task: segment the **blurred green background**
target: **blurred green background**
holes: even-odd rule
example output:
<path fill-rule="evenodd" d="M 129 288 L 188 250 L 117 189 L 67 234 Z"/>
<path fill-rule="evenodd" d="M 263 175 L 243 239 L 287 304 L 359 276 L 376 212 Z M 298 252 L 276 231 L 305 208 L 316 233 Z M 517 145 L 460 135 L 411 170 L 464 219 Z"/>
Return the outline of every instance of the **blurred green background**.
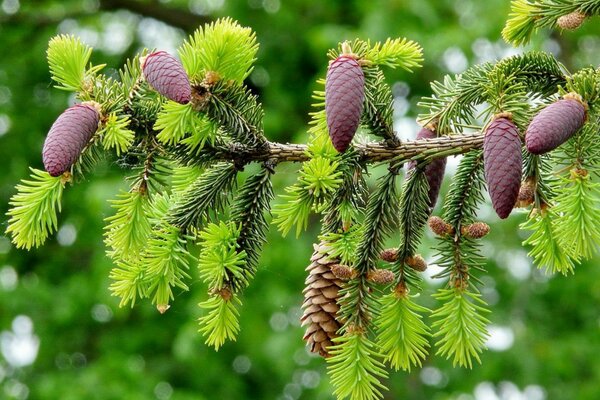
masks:
<path fill-rule="evenodd" d="M 106 160 L 84 184 L 66 190 L 58 234 L 39 249 L 29 252 L 14 249 L 7 237 L 0 237 L 0 399 L 330 399 L 331 395 L 324 361 L 305 352 L 299 320 L 305 269 L 318 229 L 317 221 L 298 239 L 282 237 L 272 228 L 257 277 L 244 295 L 239 341 L 227 344 L 217 353 L 206 347 L 197 331 L 198 303 L 206 296 L 204 287 L 196 277 L 189 292 L 179 294 L 169 311 L 161 316 L 148 301 L 122 310 L 108 292 L 110 262 L 105 255 L 102 234 L 103 219 L 112 213 L 106 202 L 124 185 L 114 160 Z M 257 65 L 248 83 L 264 102 L 267 134 L 271 140 L 304 142 L 311 92 L 318 77 L 325 75 L 327 49 L 344 39 L 360 38 L 378 40 L 401 35 L 417 41 L 424 47 L 425 66 L 414 73 L 387 71 L 395 96 L 396 127 L 402 137 L 414 137 L 418 98 L 429 94 L 429 82 L 463 70 L 469 65 L 520 52 L 504 44 L 499 35 L 509 8 L 509 0 L 339 0 L 335 1 L 305 0 L 129 0 L 39 1 L 0 0 L 0 212 L 4 216 L 16 182 L 28 175 L 28 166 L 41 168 L 41 148 L 47 130 L 59 113 L 74 101 L 66 93 L 53 89 L 45 59 L 46 42 L 57 33 L 73 33 L 95 48 L 93 63 L 107 63 L 105 72 L 114 74 L 126 59 L 145 47 L 174 51 L 186 35 L 207 20 L 229 15 L 256 31 L 261 46 Z M 500 224 L 488 205 L 480 211 L 480 218 L 492 225 L 492 233 L 482 241 L 489 261 L 482 291 L 492 309 L 489 348 L 474 370 L 453 369 L 450 363 L 432 355 L 421 370 L 390 374 L 387 398 L 484 400 L 507 399 L 600 399 L 600 271 L 595 260 L 578 267 L 574 277 L 548 276 L 533 267 L 520 243 L 524 237 L 516 228 L 526 215 L 520 211 Z M 575 33 L 541 32 L 529 47 L 553 52 L 570 69 L 600 64 L 600 40 L 595 18 Z M 280 166 L 275 182 L 278 192 L 294 179 L 295 165 Z M 433 308 L 430 293 L 444 283 L 428 280 L 421 302 Z M 433 240 L 429 232 L 420 250 L 431 261 Z M 450 167 L 445 186 L 452 180 Z M 5 231 L 5 216 L 0 221 Z"/>

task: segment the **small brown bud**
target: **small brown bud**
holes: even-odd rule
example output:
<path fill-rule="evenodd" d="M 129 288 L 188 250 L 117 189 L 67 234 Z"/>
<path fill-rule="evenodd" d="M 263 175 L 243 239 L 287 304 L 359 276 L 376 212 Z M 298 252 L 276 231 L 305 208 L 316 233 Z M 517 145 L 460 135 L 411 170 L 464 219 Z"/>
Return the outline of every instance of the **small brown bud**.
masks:
<path fill-rule="evenodd" d="M 522 208 L 527 207 L 533 203 L 535 198 L 536 183 L 534 178 L 530 177 L 525 180 L 521 185 L 518 196 L 517 200 L 516 207 Z"/>
<path fill-rule="evenodd" d="M 557 24 L 561 29 L 572 30 L 579 28 L 586 18 L 586 14 L 579 11 L 575 11 L 564 16 L 558 17 Z"/>
<path fill-rule="evenodd" d="M 398 259 L 398 249 L 396 248 L 390 248 L 382 251 L 380 255 L 381 260 L 391 263 L 397 261 Z"/>
<path fill-rule="evenodd" d="M 437 216 L 433 216 L 429 218 L 428 223 L 430 228 L 436 235 L 441 236 L 445 236 L 453 234 L 454 230 L 452 226 L 446 222 L 441 218 Z"/>
<path fill-rule="evenodd" d="M 402 281 L 394 288 L 393 292 L 397 298 L 401 298 L 407 296 L 409 292 L 409 289 L 404 281 Z"/>
<path fill-rule="evenodd" d="M 427 268 L 427 264 L 426 262 L 421 255 L 418 254 L 413 256 L 405 258 L 405 263 L 410 267 L 415 270 L 421 272 L 425 271 Z"/>
<path fill-rule="evenodd" d="M 348 266 L 340 264 L 335 264 L 331 266 L 331 270 L 334 275 L 338 278 L 342 280 L 347 281 L 356 278 L 357 274 L 356 270 Z"/>
<path fill-rule="evenodd" d="M 469 238 L 475 239 L 479 239 L 485 236 L 489 233 L 490 229 L 489 225 L 483 222 L 477 222 L 461 227 L 461 233 L 465 236 Z"/>
<path fill-rule="evenodd" d="M 394 282 L 395 278 L 395 274 L 391 271 L 386 269 L 376 269 L 369 271 L 367 275 L 367 279 L 372 282 L 379 285 L 386 285 Z"/>

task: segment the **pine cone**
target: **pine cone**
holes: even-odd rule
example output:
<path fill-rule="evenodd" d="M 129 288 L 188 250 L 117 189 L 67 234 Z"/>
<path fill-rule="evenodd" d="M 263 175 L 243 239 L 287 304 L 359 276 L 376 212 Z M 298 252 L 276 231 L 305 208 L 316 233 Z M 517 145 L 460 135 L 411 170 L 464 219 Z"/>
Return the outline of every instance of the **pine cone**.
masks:
<path fill-rule="evenodd" d="M 342 55 L 330 63 L 326 77 L 325 100 L 326 117 L 330 137 L 336 150 L 341 153 L 345 152 L 349 146 L 359 125 L 361 115 L 363 107 L 364 93 L 364 75 L 362 69 L 356 59 L 348 55 Z"/>
<path fill-rule="evenodd" d="M 557 21 L 557 25 L 562 29 L 571 30 L 577 29 L 583 23 L 587 16 L 583 13 L 579 11 L 576 11 L 560 17 L 559 17 Z"/>
<path fill-rule="evenodd" d="M 501 116 L 491 122 L 486 131 L 483 145 L 484 153 L 484 162 L 485 176 L 493 207 L 501 219 L 507 218 L 514 206 L 518 196 L 522 172 L 522 162 L 521 143 L 517 128 L 510 118 Z"/>
<path fill-rule="evenodd" d="M 543 154 L 556 148 L 565 142 L 582 127 L 586 119 L 586 108 L 582 102 L 573 97 L 565 96 L 565 98 L 559 100 L 543 109 L 532 119 L 526 132 L 525 139 L 527 149 L 530 153 L 537 154 Z"/>
<path fill-rule="evenodd" d="M 428 224 L 433 233 L 439 236 L 444 237 L 454 233 L 454 228 L 440 217 L 436 216 L 431 216 L 428 221 Z"/>
<path fill-rule="evenodd" d="M 490 229 L 489 225 L 483 222 L 474 222 L 474 223 L 461 227 L 461 233 L 465 236 L 469 238 L 476 239 L 481 239 L 489 233 Z"/>
<path fill-rule="evenodd" d="M 429 186 L 429 190 L 428 194 L 429 198 L 429 207 L 434 208 L 438 197 L 444 175 L 447 159 L 445 157 L 432 160 L 425 168 L 425 173 Z M 418 133 L 415 140 L 436 138 L 437 134 L 432 130 L 424 126 Z M 417 163 L 415 161 L 411 161 L 407 167 L 409 171 L 415 167 Z"/>
<path fill-rule="evenodd" d="M 329 357 L 328 347 L 332 345 L 332 340 L 338 336 L 337 331 L 342 327 L 336 317 L 339 307 L 337 303 L 338 292 L 344 282 L 335 276 L 331 270 L 332 266 L 338 264 L 339 260 L 329 258 L 327 253 L 329 249 L 327 243 L 314 244 L 314 252 L 311 258 L 311 263 L 307 268 L 309 275 L 305 282 L 306 286 L 304 292 L 305 299 L 302 306 L 304 313 L 301 319 L 303 326 L 307 326 L 304 338 L 308 343 L 312 352 L 317 352 L 324 357 Z"/>
<path fill-rule="evenodd" d="M 69 170 L 79 157 L 81 153 L 97 129 L 100 120 L 99 105 L 94 102 L 86 102 L 88 103 L 77 104 L 64 111 L 57 119 L 52 126 L 45 140 L 43 148 L 43 163 L 46 171 L 52 176 L 58 176 Z"/>
<path fill-rule="evenodd" d="M 169 99 L 184 105 L 189 102 L 191 97 L 191 86 L 187 75 L 180 61 L 164 51 L 159 51 L 150 54 L 141 60 L 141 63 L 144 76 L 149 85 L 161 94 Z"/>

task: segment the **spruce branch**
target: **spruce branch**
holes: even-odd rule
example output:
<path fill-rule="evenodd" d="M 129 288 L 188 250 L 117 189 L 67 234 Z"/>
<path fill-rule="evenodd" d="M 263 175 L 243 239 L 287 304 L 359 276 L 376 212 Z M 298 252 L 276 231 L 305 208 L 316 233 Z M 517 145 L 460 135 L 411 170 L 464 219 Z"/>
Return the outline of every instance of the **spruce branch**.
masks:
<path fill-rule="evenodd" d="M 208 87 L 204 86 L 194 87 L 194 94 L 193 103 L 196 110 L 206 115 L 236 142 L 253 147 L 265 146 L 266 140 L 263 133 L 263 112 L 262 107 L 257 98 L 245 86 L 220 81 Z"/>
<path fill-rule="evenodd" d="M 207 314 L 199 318 L 200 331 L 206 339 L 205 344 L 212 346 L 217 350 L 223 345 L 226 340 L 231 340 L 235 341 L 240 328 L 238 320 L 239 314 L 238 307 L 242 304 L 240 299 L 226 290 L 215 294 L 207 300 L 199 304 L 200 308 L 207 310 Z"/>
<path fill-rule="evenodd" d="M 429 187 L 427 179 L 425 175 L 425 164 L 419 164 L 416 168 L 411 170 L 408 174 L 403 187 L 399 208 L 400 212 L 399 226 L 400 230 L 400 245 L 397 251 L 397 261 L 394 265 L 393 270 L 399 273 L 398 282 L 400 285 L 408 284 L 418 289 L 418 284 L 421 279 L 414 269 L 406 266 L 404 261 L 409 257 L 414 256 L 423 234 L 423 229 L 426 225 L 430 210 L 428 193 Z"/>
<path fill-rule="evenodd" d="M 151 227 L 148 215 L 149 199 L 147 193 L 142 186 L 138 185 L 128 192 L 121 192 L 116 199 L 111 201 L 111 206 L 117 211 L 114 215 L 105 219 L 107 223 L 105 230 L 105 243 L 111 250 L 107 253 L 114 259 L 134 258 L 138 256 L 145 246 L 151 231 Z"/>
<path fill-rule="evenodd" d="M 381 361 L 381 355 L 377 352 L 375 344 L 363 333 L 359 331 L 354 331 L 334 339 L 334 345 L 330 349 L 331 356 L 326 360 L 329 364 L 328 370 L 334 390 L 334 394 L 340 399 L 351 398 L 349 399 L 372 400 L 384 398 L 381 391 L 386 389 L 379 380 L 388 376 Z"/>
<path fill-rule="evenodd" d="M 105 150 L 114 149 L 117 156 L 119 156 L 127 151 L 134 141 L 135 133 L 128 128 L 130 122 L 130 118 L 128 115 L 118 116 L 114 113 L 110 113 L 107 118 L 98 134 L 100 135 L 103 147 Z"/>
<path fill-rule="evenodd" d="M 223 18 L 199 28 L 194 33 L 181 47 L 179 52 L 183 65 L 191 80 L 200 83 L 206 78 L 208 74 L 212 74 L 211 80 L 234 81 L 240 85 L 250 73 L 258 48 L 255 33 L 249 28 L 240 26 L 237 22 L 230 18 Z"/>
<path fill-rule="evenodd" d="M 198 228 L 213 215 L 223 210 L 229 201 L 229 195 L 233 189 L 236 183 L 235 179 L 238 172 L 234 164 L 222 162 L 215 164 L 203 172 L 200 176 L 180 197 L 174 206 L 169 219 L 171 223 L 185 231 L 192 227 Z"/>
<path fill-rule="evenodd" d="M 432 327 L 435 332 L 433 336 L 439 339 L 436 345 L 440 346 L 437 353 L 448 358 L 452 358 L 453 365 L 471 368 L 473 359 L 481 363 L 479 355 L 485 348 L 485 343 L 489 335 L 485 326 L 490 322 L 481 314 L 489 312 L 484 301 L 479 294 L 455 288 L 440 289 L 433 297 L 445 303 L 431 315 L 435 320 Z"/>
<path fill-rule="evenodd" d="M 355 265 L 357 269 L 361 274 L 365 274 L 375 266 L 380 254 L 383 249 L 383 242 L 393 231 L 398 224 L 397 218 L 398 212 L 398 199 L 397 184 L 398 166 L 390 166 L 388 173 L 381 177 L 378 181 L 376 190 L 371 194 L 366 208 L 362 237 L 357 248 L 357 252 Z"/>
<path fill-rule="evenodd" d="M 61 209 L 61 198 L 65 183 L 71 179 L 69 174 L 56 177 L 52 177 L 46 172 L 31 168 L 31 180 L 23 180 L 16 188 L 18 192 L 12 196 L 9 202 L 11 207 L 7 214 L 9 218 L 6 234 L 12 234 L 12 242 L 19 248 L 31 249 L 33 247 L 38 247 L 43 244 L 49 235 L 57 229 L 58 222 L 57 215 Z"/>
<path fill-rule="evenodd" d="M 393 98 L 391 90 L 385 79 L 383 72 L 377 67 L 367 67 L 363 69 L 365 80 L 365 90 L 364 109 L 362 117 L 362 122 L 369 129 L 370 133 L 383 138 L 389 141 L 393 144 L 399 142 L 393 130 L 393 109 L 392 111 Z"/>
<path fill-rule="evenodd" d="M 86 79 L 92 76 L 104 67 L 104 65 L 90 66 L 86 72 L 86 67 L 92 53 L 92 48 L 84 44 L 76 37 L 69 35 L 58 35 L 50 40 L 47 52 L 47 57 L 52 78 L 59 84 L 54 87 L 62 90 L 71 91 L 86 92 L 90 89 L 87 85 Z"/>
<path fill-rule="evenodd" d="M 274 196 L 271 181 L 271 176 L 274 172 L 271 165 L 267 163 L 262 168 L 260 172 L 248 178 L 238 192 L 231 210 L 231 214 L 230 218 L 233 223 L 240 225 L 240 231 L 237 239 L 238 251 L 246 253 L 246 262 L 244 268 L 248 276 L 254 276 L 259 259 L 262 246 L 266 241 L 266 237 L 269 227 L 267 217 L 270 213 L 270 204 Z M 231 286 L 234 288 L 246 285 L 240 285 L 233 281 Z"/>
<path fill-rule="evenodd" d="M 528 43 L 532 35 L 541 28 L 558 26 L 564 29 L 574 29 L 580 26 L 585 18 L 591 16 L 600 14 L 600 2 L 597 0 L 513 0 L 511 3 L 511 12 L 502 33 L 504 40 L 516 46 Z M 577 13 L 581 14 L 576 21 L 565 20 L 565 17 Z"/>
<path fill-rule="evenodd" d="M 421 366 L 423 360 L 427 357 L 429 345 L 430 328 L 423 321 L 422 314 L 431 312 L 427 308 L 420 306 L 413 301 L 413 297 L 409 296 L 405 288 L 401 286 L 397 290 L 384 296 L 381 301 L 381 312 L 376 321 L 378 337 L 378 344 L 385 359 L 396 370 L 400 369 L 410 372 L 413 366 Z"/>
<path fill-rule="evenodd" d="M 522 244 L 531 246 L 528 256 L 533 258 L 535 265 L 539 268 L 545 268 L 547 272 L 552 273 L 560 272 L 561 274 L 566 275 L 574 272 L 574 263 L 579 261 L 577 255 L 572 259 L 570 249 L 565 249 L 556 236 L 556 227 L 553 223 L 552 209 L 545 206 L 540 210 L 536 210 L 528 219 L 520 225 L 520 229 L 533 232 Z"/>

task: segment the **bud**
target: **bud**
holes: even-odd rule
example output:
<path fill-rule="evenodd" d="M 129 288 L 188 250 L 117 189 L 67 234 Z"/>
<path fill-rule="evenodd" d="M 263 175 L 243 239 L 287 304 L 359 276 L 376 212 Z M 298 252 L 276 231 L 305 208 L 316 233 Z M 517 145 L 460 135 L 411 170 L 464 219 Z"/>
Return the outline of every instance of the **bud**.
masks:
<path fill-rule="evenodd" d="M 348 266 L 341 264 L 335 264 L 331 266 L 331 272 L 339 279 L 346 281 L 356 278 L 357 274 L 356 270 Z"/>
<path fill-rule="evenodd" d="M 159 51 L 150 54 L 144 57 L 140 61 L 144 76 L 149 85 L 161 94 L 169 99 L 184 105 L 189 102 L 191 97 L 191 88 L 189 79 L 180 61 L 164 51 Z"/>
<path fill-rule="evenodd" d="M 446 163 L 446 157 L 433 159 L 429 164 L 426 165 L 424 172 L 429 185 L 429 190 L 428 195 L 430 208 L 434 208 L 438 197 L 444 175 Z M 433 126 L 428 126 L 422 128 L 417 135 L 416 140 L 436 138 L 438 136 L 434 131 Z M 417 163 L 415 161 L 411 161 L 407 167 L 409 171 L 415 167 Z"/>
<path fill-rule="evenodd" d="M 511 119 L 506 116 L 498 116 L 489 125 L 486 131 L 483 144 L 484 154 L 484 168 L 487 185 L 494 209 L 501 219 L 507 218 L 515 205 L 518 196 L 522 172 L 522 164 L 521 141 L 519 137 L 517 128 Z"/>
<path fill-rule="evenodd" d="M 437 216 L 433 216 L 428 219 L 428 224 L 433 233 L 437 235 L 442 237 L 453 234 L 454 230 L 452 226 L 446 222 L 441 218 Z"/>
<path fill-rule="evenodd" d="M 522 208 L 527 207 L 533 203 L 535 198 L 536 185 L 535 178 L 531 177 L 525 180 L 521 185 L 518 196 L 516 207 Z"/>
<path fill-rule="evenodd" d="M 579 11 L 575 11 L 573 12 L 559 17 L 557 21 L 557 25 L 562 29 L 569 30 L 573 30 L 579 28 L 587 17 L 586 14 Z"/>
<path fill-rule="evenodd" d="M 586 107 L 582 101 L 580 96 L 576 94 L 567 94 L 564 98 L 553 103 L 544 108 L 532 119 L 526 132 L 525 139 L 527 149 L 530 153 L 537 154 L 544 154 L 558 147 L 566 141 L 582 127 L 586 119 Z"/>
<path fill-rule="evenodd" d="M 476 239 L 482 238 L 489 233 L 490 229 L 489 225 L 483 222 L 476 222 L 471 224 L 461 227 L 461 234 L 469 238 Z"/>
<path fill-rule="evenodd" d="M 325 98 L 325 106 L 328 129 L 331 140 L 336 150 L 341 153 L 345 152 L 349 146 L 359 125 L 361 115 L 363 107 L 364 93 L 364 74 L 357 60 L 352 55 L 344 54 L 330 63 L 326 77 Z"/>
<path fill-rule="evenodd" d="M 170 305 L 166 304 L 160 304 L 156 306 L 160 314 L 164 314 L 170 307 Z"/>
<path fill-rule="evenodd" d="M 367 273 L 367 279 L 371 282 L 380 285 L 385 285 L 393 283 L 395 280 L 395 275 L 392 271 L 385 269 L 373 269 Z"/>
<path fill-rule="evenodd" d="M 382 251 L 380 255 L 381 260 L 391 263 L 397 261 L 398 259 L 398 249 L 394 248 L 390 248 Z"/>
<path fill-rule="evenodd" d="M 410 267 L 415 270 L 421 272 L 425 271 L 427 268 L 427 264 L 426 262 L 421 255 L 418 254 L 413 256 L 405 258 L 405 263 Z"/>
<path fill-rule="evenodd" d="M 53 124 L 45 140 L 43 148 L 43 161 L 45 169 L 51 176 L 58 176 L 69 170 L 76 161 L 98 128 L 100 117 L 100 104 L 93 102 L 87 102 L 85 103 L 77 104 L 69 108 L 62 113 Z"/>

